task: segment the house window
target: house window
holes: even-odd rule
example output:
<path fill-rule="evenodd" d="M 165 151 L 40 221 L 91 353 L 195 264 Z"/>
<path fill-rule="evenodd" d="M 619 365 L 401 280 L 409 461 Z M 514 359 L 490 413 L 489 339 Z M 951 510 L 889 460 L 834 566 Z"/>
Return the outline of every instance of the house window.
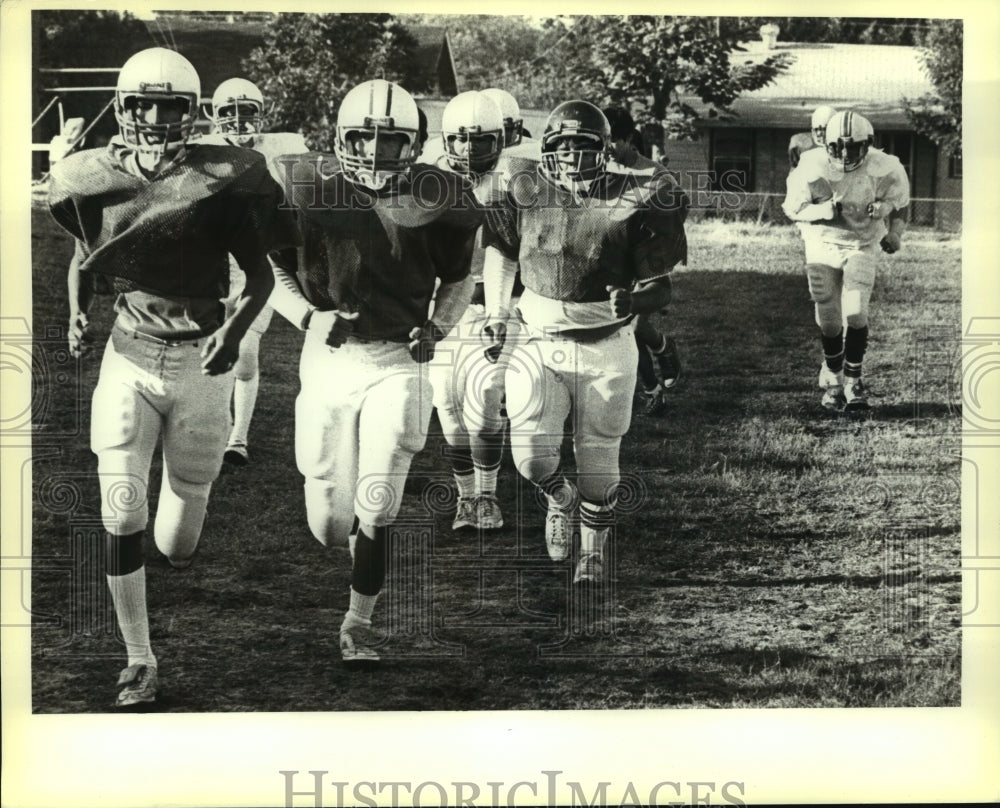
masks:
<path fill-rule="evenodd" d="M 755 182 L 753 152 L 753 133 L 751 129 L 725 128 L 712 129 L 710 146 L 712 178 L 712 191 L 741 190 L 747 192 L 753 191 Z"/>
<path fill-rule="evenodd" d="M 960 148 L 951 154 L 949 159 L 948 176 L 951 179 L 962 179 L 962 152 Z"/>

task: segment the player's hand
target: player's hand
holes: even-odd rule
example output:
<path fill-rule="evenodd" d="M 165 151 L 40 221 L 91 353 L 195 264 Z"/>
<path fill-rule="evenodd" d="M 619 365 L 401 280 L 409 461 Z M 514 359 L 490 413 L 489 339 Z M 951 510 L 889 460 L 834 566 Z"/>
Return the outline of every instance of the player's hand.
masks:
<path fill-rule="evenodd" d="M 222 327 L 208 337 L 200 354 L 203 361 L 201 366 L 203 374 L 212 376 L 224 374 L 231 371 L 239 357 L 239 346 L 243 335 L 227 327 Z"/>
<path fill-rule="evenodd" d="M 632 312 L 632 294 L 629 290 L 619 287 L 608 285 L 605 290 L 609 293 L 609 299 L 613 314 L 617 318 L 623 318 L 629 316 Z"/>
<path fill-rule="evenodd" d="M 876 201 L 868 204 L 866 212 L 869 217 L 875 219 L 880 219 L 885 217 L 890 212 L 885 208 L 889 207 L 884 203 Z"/>
<path fill-rule="evenodd" d="M 497 362 L 504 346 L 507 334 L 507 314 L 503 312 L 493 312 L 487 315 L 481 330 L 481 336 L 488 346 L 484 351 L 485 358 L 492 363 Z"/>
<path fill-rule="evenodd" d="M 72 357 L 79 358 L 90 351 L 91 345 L 91 339 L 88 331 L 89 325 L 89 319 L 85 312 L 71 312 L 68 334 L 69 353 Z"/>
<path fill-rule="evenodd" d="M 354 322 L 359 317 L 358 312 L 336 311 L 315 311 L 309 322 L 308 331 L 321 336 L 327 346 L 331 348 L 339 348 L 354 331 Z"/>
<path fill-rule="evenodd" d="M 892 254 L 898 251 L 901 247 L 901 239 L 899 235 L 890 231 L 881 241 L 880 244 L 882 250 L 888 254 Z"/>
<path fill-rule="evenodd" d="M 408 347 L 412 358 L 419 363 L 429 362 L 434 356 L 436 343 L 445 336 L 441 330 L 432 320 L 428 320 L 421 326 L 414 327 L 409 333 L 410 340 Z"/>

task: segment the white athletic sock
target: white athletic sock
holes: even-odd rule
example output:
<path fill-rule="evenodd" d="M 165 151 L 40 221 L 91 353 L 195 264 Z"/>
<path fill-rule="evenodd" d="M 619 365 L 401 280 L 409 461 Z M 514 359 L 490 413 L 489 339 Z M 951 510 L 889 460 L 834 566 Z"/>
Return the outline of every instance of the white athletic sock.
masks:
<path fill-rule="evenodd" d="M 233 401 L 234 421 L 228 445 L 246 446 L 248 442 L 248 433 L 258 394 L 260 378 L 259 374 L 248 380 L 236 379 L 234 385 Z"/>
<path fill-rule="evenodd" d="M 347 618 L 352 618 L 370 623 L 379 595 L 363 595 L 357 592 L 352 588 L 350 594 L 350 605 Z"/>
<path fill-rule="evenodd" d="M 476 492 L 476 476 L 474 472 L 461 474 L 455 472 L 454 477 L 458 490 L 459 497 L 465 499 L 474 497 Z"/>
<path fill-rule="evenodd" d="M 584 500 L 580 503 L 580 537 L 581 541 L 580 550 L 581 556 L 592 553 L 603 554 L 604 546 L 614 520 L 614 511 L 612 506 L 602 505 Z"/>
<path fill-rule="evenodd" d="M 146 585 L 145 568 L 143 566 L 133 572 L 119 576 L 107 575 L 108 584 L 121 632 L 126 645 L 129 666 L 140 663 L 153 667 L 157 664 L 150 645 L 146 598 Z"/>
<path fill-rule="evenodd" d="M 476 464 L 474 468 L 475 486 L 476 493 L 491 495 L 495 494 L 499 469 L 499 464 L 490 468 Z"/>
<path fill-rule="evenodd" d="M 565 510 L 571 507 L 575 498 L 576 491 L 572 483 L 571 484 L 564 476 L 559 484 L 550 488 L 550 493 L 545 494 L 547 502 L 552 506 Z"/>

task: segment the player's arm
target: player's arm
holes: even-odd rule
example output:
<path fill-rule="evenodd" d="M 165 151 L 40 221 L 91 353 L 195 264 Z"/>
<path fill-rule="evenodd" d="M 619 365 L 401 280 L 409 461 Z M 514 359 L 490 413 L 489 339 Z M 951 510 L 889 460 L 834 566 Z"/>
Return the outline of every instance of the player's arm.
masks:
<path fill-rule="evenodd" d="M 869 205 L 868 214 L 873 218 L 887 218 L 888 233 L 881 240 L 880 245 L 883 251 L 890 254 L 897 252 L 901 248 L 902 237 L 906 230 L 909 199 L 909 182 L 904 170 L 900 164 L 890 175 L 887 188 L 882 194 L 883 198 Z"/>
<path fill-rule="evenodd" d="M 232 312 L 216 332 L 209 336 L 202 351 L 202 372 L 208 375 L 217 375 L 230 370 L 239 357 L 239 345 L 250 326 L 265 306 L 274 286 L 274 278 L 266 254 L 250 252 L 246 254 L 238 253 L 234 256 L 246 277 L 246 283 L 242 292 L 234 302 Z"/>
<path fill-rule="evenodd" d="M 487 211 L 483 227 L 484 264 L 483 276 L 486 316 L 483 326 L 482 333 L 494 348 L 502 347 L 506 334 L 506 326 L 516 274 L 519 267 L 520 239 L 517 211 L 510 196 L 506 195 L 502 205 L 492 207 Z"/>
<path fill-rule="evenodd" d="M 790 220 L 800 222 L 813 222 L 830 220 L 835 218 L 837 214 L 836 203 L 832 196 L 828 199 L 815 203 L 807 172 L 806 167 L 801 161 L 796 169 L 791 171 L 786 180 L 786 198 L 782 205 L 783 210 Z"/>
<path fill-rule="evenodd" d="M 93 285 L 81 277 L 80 266 L 85 257 L 82 242 L 75 241 L 74 253 L 70 261 L 67 273 L 68 298 L 70 307 L 68 338 L 70 355 L 77 358 L 87 351 L 87 330 L 89 326 L 89 311 L 95 295 Z"/>
<path fill-rule="evenodd" d="M 316 336 L 332 348 L 340 347 L 352 332 L 359 313 L 339 310 L 322 310 L 311 303 L 303 292 L 295 273 L 296 258 L 293 250 L 284 250 L 272 255 L 272 271 L 274 283 L 269 303 L 280 314 L 301 331 Z"/>

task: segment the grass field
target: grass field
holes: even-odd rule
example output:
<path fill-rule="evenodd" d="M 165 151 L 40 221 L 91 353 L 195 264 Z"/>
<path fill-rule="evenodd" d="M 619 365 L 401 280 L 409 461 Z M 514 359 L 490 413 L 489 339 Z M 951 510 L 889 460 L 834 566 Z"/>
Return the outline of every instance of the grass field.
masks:
<path fill-rule="evenodd" d="M 252 465 L 217 480 L 197 561 L 185 573 L 170 569 L 147 540 L 148 598 L 164 711 L 272 711 L 554 709 L 678 707 L 832 707 L 953 706 L 961 703 L 960 414 L 957 386 L 960 327 L 960 242 L 956 236 L 914 231 L 899 255 L 886 259 L 875 288 L 867 373 L 876 409 L 864 419 L 829 416 L 820 407 L 816 378 L 820 355 L 794 228 L 705 222 L 689 226 L 691 263 L 676 272 L 669 328 L 679 343 L 686 372 L 664 418 L 636 418 L 623 444 L 622 465 L 628 492 L 616 527 L 614 588 L 597 619 L 582 619 L 568 586 L 571 569 L 547 561 L 540 510 L 505 456 L 499 488 L 507 526 L 497 534 L 453 533 L 437 421 L 408 481 L 390 581 L 375 618 L 388 658 L 378 671 L 350 672 L 340 665 L 336 631 L 346 604 L 350 573 L 347 549 L 326 553 L 308 534 L 292 439 L 300 335 L 278 315 L 262 344 L 262 385 L 251 437 Z M 66 359 L 61 332 L 67 313 L 64 278 L 71 247 L 41 209 L 33 215 L 36 432 L 33 475 L 33 710 L 43 713 L 108 711 L 124 656 L 93 547 L 100 531 L 96 462 L 88 447 L 89 399 L 99 371 L 99 350 L 78 365 Z M 111 321 L 110 306 L 102 300 L 95 327 L 101 345 Z M 159 490 L 159 468 L 154 466 L 151 492 Z"/>

